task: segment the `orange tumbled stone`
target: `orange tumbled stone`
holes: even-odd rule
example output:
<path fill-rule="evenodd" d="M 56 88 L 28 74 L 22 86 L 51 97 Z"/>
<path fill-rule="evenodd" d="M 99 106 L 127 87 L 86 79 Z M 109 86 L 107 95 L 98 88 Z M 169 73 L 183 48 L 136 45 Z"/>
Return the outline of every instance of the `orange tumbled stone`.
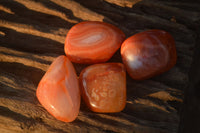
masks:
<path fill-rule="evenodd" d="M 115 112 L 119 112 L 123 110 L 125 106 L 126 102 L 126 74 L 125 69 L 123 64 L 119 63 L 106 63 L 104 64 L 98 64 L 92 65 L 84 69 L 81 73 L 79 79 L 81 90 L 82 96 L 85 102 L 90 109 L 95 112 L 110 113 Z"/>
<path fill-rule="evenodd" d="M 52 115 L 59 120 L 66 122 L 70 122 L 74 120 L 78 115 L 80 106 L 80 94 L 79 85 L 76 73 L 74 68 L 72 64 L 69 59 L 65 56 L 60 56 L 55 59 L 55 60 L 50 66 L 48 70 L 41 80 L 38 86 L 36 93 L 36 95 L 39 101 L 48 112 Z"/>
<path fill-rule="evenodd" d="M 168 70 L 173 67 L 176 63 L 177 57 L 176 53 L 175 42 L 173 38 L 168 32 L 161 30 L 149 30 L 134 35 L 130 37 L 124 41 L 121 47 L 121 53 L 122 59 L 124 63 L 128 73 L 133 79 L 140 80 L 146 79 L 162 73 Z"/>
<path fill-rule="evenodd" d="M 114 26 L 110 24 L 102 22 L 92 21 L 86 21 L 77 24 L 70 29 L 67 35 L 64 48 L 65 52 L 68 57 L 72 62 L 81 63 L 85 63 L 89 64 L 96 63 L 105 62 L 110 59 L 113 55 L 120 47 L 125 38 L 125 35 L 121 30 Z"/>

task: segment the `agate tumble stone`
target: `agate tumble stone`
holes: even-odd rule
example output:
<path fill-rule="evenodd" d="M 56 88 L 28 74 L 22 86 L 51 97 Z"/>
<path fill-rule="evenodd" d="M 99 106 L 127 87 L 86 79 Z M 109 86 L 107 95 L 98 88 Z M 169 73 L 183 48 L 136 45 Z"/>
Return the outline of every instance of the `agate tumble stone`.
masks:
<path fill-rule="evenodd" d="M 121 53 L 122 59 L 126 67 L 128 73 L 133 79 L 137 80 L 141 80 L 145 79 L 150 78 L 153 76 L 160 74 L 168 70 L 174 66 L 176 62 L 177 58 L 175 44 L 175 42 L 171 35 L 165 31 L 161 30 L 149 30 L 134 35 L 130 37 L 124 41 L 121 47 Z"/>
<path fill-rule="evenodd" d="M 69 59 L 65 56 L 60 56 L 55 59 L 55 60 L 50 66 L 48 70 L 41 80 L 38 86 L 36 93 L 38 100 L 49 113 L 59 120 L 66 122 L 70 122 L 74 120 L 77 116 L 79 112 L 80 104 L 80 93 L 78 81 L 76 73 L 74 68 L 72 64 Z"/>
<path fill-rule="evenodd" d="M 65 43 L 64 49 L 67 56 L 72 62 L 81 63 L 91 64 L 96 63 L 105 62 L 110 59 L 113 55 L 120 47 L 125 38 L 125 35 L 121 30 L 114 26 L 110 24 L 102 22 L 90 21 L 86 21 L 77 24 L 72 27 L 69 31 L 66 38 Z"/>
<path fill-rule="evenodd" d="M 84 69 L 81 73 L 79 78 L 82 95 L 83 98 L 85 102 L 90 109 L 95 112 L 110 113 L 115 112 L 119 112 L 123 110 L 125 106 L 126 102 L 126 74 L 125 69 L 123 64 L 119 63 L 106 63 L 104 64 L 98 64 L 92 65 Z"/>

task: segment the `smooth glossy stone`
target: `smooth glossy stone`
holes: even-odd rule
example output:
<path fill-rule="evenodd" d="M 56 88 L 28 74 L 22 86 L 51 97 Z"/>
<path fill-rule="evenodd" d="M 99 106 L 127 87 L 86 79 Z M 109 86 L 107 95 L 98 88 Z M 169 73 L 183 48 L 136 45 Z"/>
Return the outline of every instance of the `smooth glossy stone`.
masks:
<path fill-rule="evenodd" d="M 106 63 L 102 64 L 98 64 L 92 65 L 84 69 L 81 73 L 79 77 L 79 79 L 82 96 L 85 102 L 90 109 L 95 112 L 110 113 L 115 112 L 119 112 L 123 110 L 125 106 L 126 102 L 126 74 L 124 65 L 120 63 Z"/>
<path fill-rule="evenodd" d="M 49 113 L 59 120 L 66 122 L 70 122 L 74 120 L 77 116 L 79 112 L 80 104 L 80 94 L 79 85 L 76 73 L 74 68 L 72 64 L 69 59 L 65 56 L 60 56 L 55 59 L 55 60 L 50 66 L 48 70 L 41 80 L 38 86 L 36 93 L 38 100 Z"/>
<path fill-rule="evenodd" d="M 110 24 L 102 22 L 92 21 L 87 21 L 74 25 L 69 31 L 66 38 L 65 45 L 64 50 L 65 48 L 65 52 L 68 57 L 72 62 L 81 63 L 85 63 L 89 64 L 96 63 L 105 62 L 110 59 L 113 55 L 120 47 L 125 38 L 125 35 L 121 30 L 114 26 Z"/>
<path fill-rule="evenodd" d="M 130 37 L 124 41 L 121 47 L 121 53 L 122 59 L 124 63 L 128 73 L 133 79 L 137 80 L 141 80 L 153 77 L 154 76 L 162 73 L 168 70 L 173 67 L 176 63 L 177 57 L 176 53 L 175 42 L 173 38 L 170 34 L 165 31 L 161 30 L 149 30 L 134 35 Z"/>

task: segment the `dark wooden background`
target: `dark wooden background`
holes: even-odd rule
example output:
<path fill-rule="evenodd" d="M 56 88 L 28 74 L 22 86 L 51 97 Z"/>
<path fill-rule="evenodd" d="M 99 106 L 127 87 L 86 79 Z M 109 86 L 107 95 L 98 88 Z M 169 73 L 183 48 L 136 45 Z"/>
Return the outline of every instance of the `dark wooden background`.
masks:
<path fill-rule="evenodd" d="M 25 0 L 0 0 L 0 132 L 70 132 L 111 132 L 152 133 L 174 133 L 178 132 L 180 119 L 181 109 L 183 103 L 184 91 L 190 86 L 188 73 L 193 60 L 193 52 L 197 43 L 199 38 L 200 8 L 200 3 L 193 0 L 119 0 Z M 108 114 L 94 113 L 89 110 L 82 101 L 79 115 L 75 121 L 70 123 L 61 122 L 52 117 L 39 103 L 36 97 L 35 93 L 38 83 L 53 60 L 58 56 L 64 54 L 64 43 L 67 32 L 75 24 L 85 20 L 109 22 L 123 30 L 127 37 L 139 32 L 149 29 L 162 29 L 168 31 L 175 38 L 178 57 L 177 63 L 172 69 L 165 73 L 153 78 L 139 82 L 133 80 L 127 75 L 127 104 L 125 109 L 121 113 Z M 119 50 L 109 62 L 121 62 Z M 88 65 L 74 64 L 78 75 L 83 68 Z"/>

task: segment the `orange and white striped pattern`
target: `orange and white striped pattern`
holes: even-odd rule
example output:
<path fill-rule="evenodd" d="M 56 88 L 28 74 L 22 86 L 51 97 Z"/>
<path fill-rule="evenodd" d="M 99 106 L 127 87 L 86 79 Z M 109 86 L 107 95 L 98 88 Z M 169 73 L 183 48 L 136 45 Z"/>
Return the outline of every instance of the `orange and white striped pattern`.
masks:
<path fill-rule="evenodd" d="M 66 54 L 72 62 L 81 63 L 90 63 L 88 64 L 95 63 L 104 62 L 110 59 L 113 55 L 120 47 L 125 37 L 124 33 L 119 29 L 113 25 L 102 22 L 90 21 L 87 21 L 77 24 L 71 28 L 67 35 L 65 43 L 65 52 Z"/>

